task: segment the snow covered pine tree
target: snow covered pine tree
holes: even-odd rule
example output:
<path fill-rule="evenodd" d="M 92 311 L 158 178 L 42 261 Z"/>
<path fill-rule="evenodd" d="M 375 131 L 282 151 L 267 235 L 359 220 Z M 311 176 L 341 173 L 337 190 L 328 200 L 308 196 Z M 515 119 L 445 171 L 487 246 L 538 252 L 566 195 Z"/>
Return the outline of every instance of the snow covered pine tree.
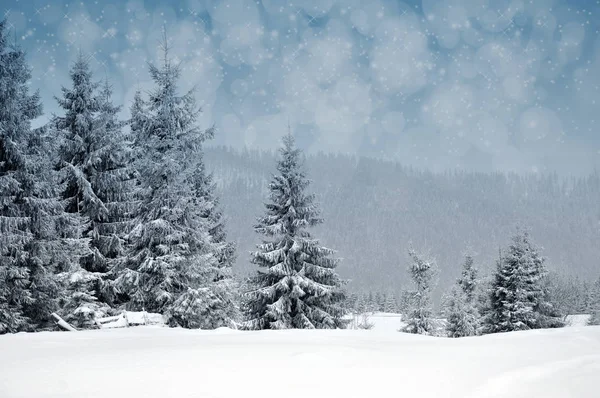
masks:
<path fill-rule="evenodd" d="M 477 271 L 473 265 L 473 259 L 471 255 L 466 255 L 461 277 L 457 280 L 457 286 L 452 287 L 450 294 L 446 299 L 445 308 L 447 319 L 447 324 L 446 328 L 449 337 L 463 337 L 476 335 L 479 325 L 479 317 L 474 302 L 477 285 Z"/>
<path fill-rule="evenodd" d="M 302 169 L 300 150 L 296 148 L 295 141 L 290 131 L 283 139 L 283 146 L 277 168 L 279 174 L 274 176 L 270 184 L 270 202 L 266 204 L 266 215 L 258 220 L 255 231 L 267 237 L 251 255 L 251 261 L 261 268 L 253 278 L 253 288 L 246 294 L 247 300 L 246 307 L 249 312 L 243 326 L 248 329 L 314 329 L 336 328 L 345 326 L 343 304 L 345 294 L 342 288 L 343 283 L 335 271 L 339 260 L 328 257 L 334 254 L 333 250 L 320 246 L 318 241 L 312 238 L 307 229 L 321 223 L 318 207 L 314 203 L 314 196 L 304 193 L 309 184 Z"/>
<path fill-rule="evenodd" d="M 467 302 L 473 302 L 477 288 L 477 270 L 474 266 L 473 256 L 466 253 L 461 276 L 458 281 L 458 284 L 466 296 Z"/>
<path fill-rule="evenodd" d="M 64 239 L 73 225 L 72 219 L 64 213 L 62 204 L 57 198 L 55 174 L 52 169 L 49 154 L 54 140 L 48 137 L 45 129 L 31 130 L 31 121 L 43 113 L 38 94 L 28 94 L 30 70 L 26 64 L 24 52 L 17 47 L 9 45 L 5 22 L 0 21 L 0 333 L 9 332 L 43 330 L 51 328 L 50 314 L 58 309 L 58 299 L 63 293 L 63 288 L 57 277 L 58 273 L 70 267 L 80 248 L 68 239 Z"/>
<path fill-rule="evenodd" d="M 552 310 L 552 304 L 546 301 L 547 295 L 543 288 L 542 279 L 545 275 L 544 259 L 539 256 L 537 248 L 531 243 L 529 233 L 519 230 L 512 238 L 512 243 L 498 261 L 496 273 L 493 281 L 489 307 L 486 311 L 483 328 L 484 333 L 504 332 L 562 326 L 560 320 Z"/>
<path fill-rule="evenodd" d="M 33 238 L 30 229 L 30 221 L 26 207 L 28 200 L 34 193 L 31 186 L 33 178 L 30 161 L 25 152 L 31 131 L 31 120 L 41 115 L 42 110 L 38 94 L 28 95 L 28 82 L 30 78 L 30 71 L 25 62 L 23 52 L 10 45 L 5 21 L 0 21 L 0 333 L 15 332 L 26 330 L 30 327 L 31 321 L 25 314 L 25 308 L 33 302 L 30 270 L 27 263 L 26 247 Z"/>
<path fill-rule="evenodd" d="M 134 195 L 135 185 L 137 181 L 130 144 L 131 136 L 126 135 L 123 128 L 126 123 L 117 119 L 121 108 L 112 104 L 112 88 L 106 80 L 99 93 L 100 108 L 95 121 L 95 130 L 99 139 L 93 153 L 94 157 L 86 169 L 92 187 L 106 210 L 91 220 L 92 224 L 88 234 L 91 239 L 92 254 L 83 259 L 84 268 L 99 273 L 101 277 L 96 284 L 95 293 L 100 301 L 112 307 L 119 304 L 111 285 L 116 275 L 113 270 L 125 254 L 126 246 L 126 236 L 133 226 L 133 219 L 138 203 Z"/>
<path fill-rule="evenodd" d="M 64 185 L 61 197 L 65 204 L 66 212 L 78 218 L 81 230 L 72 237 L 87 245 L 89 249 L 79 260 L 79 264 L 71 269 L 68 280 L 69 290 L 61 311 L 67 321 L 79 328 L 96 328 L 95 319 L 109 312 L 106 282 L 111 266 L 110 258 L 116 258 L 122 251 L 122 243 L 131 206 L 131 192 L 132 170 L 126 166 L 128 152 L 122 130 L 124 123 L 116 120 L 120 108 L 112 105 L 111 98 L 112 91 L 107 81 L 99 94 L 99 84 L 92 81 L 92 74 L 88 60 L 81 52 L 70 72 L 72 88 L 63 88 L 63 97 L 56 100 L 66 113 L 63 117 L 56 116 L 50 124 L 61 141 L 59 152 L 61 162 L 59 166 L 63 176 Z"/>
<path fill-rule="evenodd" d="M 415 285 L 415 290 L 411 292 L 408 318 L 406 319 L 407 325 L 401 330 L 408 333 L 430 335 L 433 333 L 434 326 L 431 320 L 432 316 L 431 299 L 431 286 L 434 273 L 434 265 L 432 261 L 424 258 L 425 257 L 411 248 L 408 252 L 412 262 L 409 267 L 409 271 Z"/>
<path fill-rule="evenodd" d="M 212 328 L 231 325 L 235 308 L 231 270 L 231 245 L 225 241 L 211 183 L 203 168 L 202 142 L 214 136 L 214 129 L 203 130 L 196 126 L 200 110 L 191 91 L 182 96 L 177 96 L 177 84 L 181 69 L 170 60 L 168 43 L 165 35 L 163 46 L 164 59 L 161 68 L 150 64 L 150 74 L 157 87 L 150 95 L 148 103 L 143 103 L 138 95 L 132 128 L 135 138 L 134 148 L 140 188 L 138 195 L 141 201 L 135 227 L 129 235 L 130 248 L 124 260 L 119 266 L 115 289 L 126 298 L 126 307 L 133 310 L 144 310 L 165 314 L 169 324 L 190 328 Z M 213 239 L 211 232 L 220 235 Z"/>
<path fill-rule="evenodd" d="M 600 279 L 599 277 L 591 288 L 590 301 L 590 307 L 591 316 L 589 320 L 589 325 L 600 325 Z"/>

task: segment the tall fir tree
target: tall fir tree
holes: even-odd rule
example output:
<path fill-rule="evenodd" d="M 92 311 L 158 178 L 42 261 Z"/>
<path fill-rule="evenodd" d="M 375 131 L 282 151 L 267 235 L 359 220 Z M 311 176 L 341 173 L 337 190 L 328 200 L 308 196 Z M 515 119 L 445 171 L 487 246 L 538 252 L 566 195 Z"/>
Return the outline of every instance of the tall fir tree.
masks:
<path fill-rule="evenodd" d="M 496 273 L 491 288 L 490 302 L 484 318 L 483 332 L 488 333 L 504 332 L 561 326 L 560 319 L 552 312 L 552 306 L 547 300 L 547 296 L 543 286 L 542 280 L 545 275 L 544 259 L 539 255 L 538 250 L 532 243 L 528 232 L 520 231 L 512 237 L 512 243 L 498 261 Z"/>
<path fill-rule="evenodd" d="M 309 184 L 302 169 L 301 152 L 296 146 L 294 139 L 290 131 L 283 139 L 283 147 L 280 151 L 281 157 L 277 165 L 278 174 L 274 176 L 269 186 L 270 192 L 270 200 L 266 205 L 266 215 L 259 218 L 254 231 L 266 237 L 251 256 L 251 262 L 260 268 L 253 278 L 254 287 L 247 295 L 249 312 L 244 327 L 250 329 L 329 329 L 342 327 L 346 324 L 342 319 L 344 313 L 343 304 L 344 298 L 343 283 L 335 271 L 339 261 L 331 257 L 333 250 L 320 246 L 319 242 L 311 237 L 308 229 L 322 223 L 317 206 L 314 202 L 314 196 L 305 192 Z"/>
<path fill-rule="evenodd" d="M 32 130 L 31 121 L 43 113 L 38 94 L 29 94 L 30 69 L 26 64 L 24 52 L 15 45 L 10 46 L 5 22 L 0 20 L 0 333 L 22 331 L 45 330 L 51 328 L 51 313 L 58 309 L 59 298 L 63 295 L 63 285 L 58 275 L 70 267 L 82 248 L 67 238 L 74 227 L 73 219 L 64 213 L 62 204 L 57 198 L 55 173 L 51 170 L 51 157 L 54 140 L 43 128 Z"/>
<path fill-rule="evenodd" d="M 93 190 L 104 205 L 105 211 L 92 218 L 88 235 L 91 240 L 92 253 L 82 260 L 84 269 L 101 274 L 94 288 L 95 295 L 99 300 L 112 306 L 118 303 L 111 287 L 111 281 L 114 277 L 113 269 L 125 254 L 127 233 L 133 228 L 133 220 L 138 203 L 134 195 L 135 185 L 137 181 L 133 161 L 133 155 L 130 147 L 132 138 L 124 133 L 126 123 L 118 118 L 121 107 L 112 104 L 112 88 L 107 79 L 99 90 L 99 110 L 94 122 L 94 131 L 97 138 L 95 147 L 90 147 L 90 159 L 85 170 Z"/>
<path fill-rule="evenodd" d="M 199 154 L 192 178 L 194 199 L 198 205 L 199 215 L 204 221 L 210 238 L 212 255 L 215 261 L 210 264 L 210 276 L 207 281 L 209 285 L 205 289 L 205 295 L 210 301 L 202 304 L 201 313 L 204 314 L 202 328 L 209 329 L 225 326 L 235 326 L 239 316 L 239 286 L 233 275 L 233 264 L 235 260 L 235 244 L 227 239 L 225 224 L 225 218 L 219 204 L 219 200 L 212 174 L 207 171 L 202 154 Z M 185 312 L 181 305 L 175 305 L 176 310 Z"/>
<path fill-rule="evenodd" d="M 31 165 L 25 152 L 26 144 L 31 134 L 31 120 L 40 115 L 42 110 L 37 94 L 29 95 L 27 83 L 31 77 L 29 69 L 26 65 L 23 52 L 9 43 L 6 21 L 0 21 L 0 333 L 15 332 L 27 329 L 31 321 L 24 315 L 24 308 L 33 302 L 31 289 L 30 270 L 27 266 L 26 246 L 33 239 L 29 226 L 30 221 L 25 208 L 25 202 L 33 193 L 30 188 L 33 176 L 29 173 Z"/>
<path fill-rule="evenodd" d="M 67 321 L 80 328 L 96 328 L 95 319 L 108 313 L 110 307 L 99 300 L 103 287 L 103 277 L 110 271 L 106 255 L 118 250 L 118 236 L 106 232 L 106 225 L 114 216 L 114 210 L 106 206 L 120 188 L 115 178 L 118 173 L 116 165 L 124 150 L 122 142 L 122 125 L 116 118 L 119 108 L 113 106 L 110 100 L 110 89 L 107 84 L 102 93 L 98 93 L 99 83 L 93 81 L 89 60 L 80 52 L 76 61 L 70 71 L 71 87 L 62 89 L 62 97 L 57 98 L 57 102 L 64 111 L 64 116 L 55 116 L 51 123 L 57 137 L 61 138 L 59 167 L 63 180 L 61 198 L 64 202 L 66 212 L 78 218 L 81 230 L 71 237 L 88 245 L 89 251 L 80 257 L 79 264 L 69 271 L 68 286 L 68 294 L 62 305 L 62 311 Z"/>
<path fill-rule="evenodd" d="M 411 292 L 409 312 L 406 321 L 406 325 L 403 329 L 404 332 L 416 334 L 431 335 L 434 330 L 434 326 L 432 322 L 432 313 L 431 294 L 434 272 L 434 264 L 433 262 L 411 248 L 409 251 L 409 255 L 412 261 L 409 270 L 412 279 L 415 286 L 415 290 Z"/>
<path fill-rule="evenodd" d="M 201 129 L 197 122 L 201 109 L 197 106 L 192 90 L 179 97 L 177 87 L 181 68 L 170 61 L 168 43 L 165 36 L 163 47 L 164 58 L 161 67 L 150 64 L 150 73 L 156 87 L 146 103 L 137 95 L 132 108 L 132 131 L 135 136 L 135 165 L 139 175 L 139 191 L 140 206 L 135 227 L 128 236 L 130 246 L 126 256 L 119 266 L 115 287 L 126 301 L 126 308 L 161 313 L 168 317 L 168 324 L 191 328 L 212 328 L 232 325 L 232 315 L 235 311 L 231 264 L 224 259 L 226 241 L 212 238 L 211 233 L 218 229 L 214 220 L 220 221 L 214 199 L 208 195 L 206 189 L 212 186 L 203 168 L 202 142 L 214 136 L 214 128 Z"/>

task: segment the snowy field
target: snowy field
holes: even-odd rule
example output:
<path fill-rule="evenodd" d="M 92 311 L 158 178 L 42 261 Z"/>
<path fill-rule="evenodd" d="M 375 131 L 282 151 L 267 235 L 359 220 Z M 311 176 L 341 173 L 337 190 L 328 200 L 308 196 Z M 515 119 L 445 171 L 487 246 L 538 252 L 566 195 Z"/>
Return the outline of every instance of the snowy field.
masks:
<path fill-rule="evenodd" d="M 213 331 L 197 331 L 146 326 L 142 327 L 81 332 L 51 332 L 0 336 L 0 398 L 83 397 L 287 397 L 382 397 L 491 398 L 495 397 L 598 398 L 600 367 L 600 327 L 574 327 L 555 330 L 542 330 L 457 339 L 417 336 L 383 330 L 289 331 L 242 332 L 225 329 Z"/>

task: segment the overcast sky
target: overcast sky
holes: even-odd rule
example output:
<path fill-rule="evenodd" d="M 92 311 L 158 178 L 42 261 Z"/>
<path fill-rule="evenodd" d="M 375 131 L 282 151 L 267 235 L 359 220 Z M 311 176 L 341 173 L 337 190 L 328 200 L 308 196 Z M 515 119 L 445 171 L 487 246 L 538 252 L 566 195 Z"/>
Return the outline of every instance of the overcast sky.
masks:
<path fill-rule="evenodd" d="M 115 102 L 129 105 L 136 88 L 151 88 L 145 62 L 155 60 L 162 26 L 166 26 L 173 48 L 172 55 L 182 62 L 182 88 L 197 87 L 197 98 L 204 108 L 204 125 L 215 124 L 219 132 L 214 143 L 238 147 L 275 148 L 289 121 L 304 150 L 351 153 L 394 159 L 403 163 L 438 170 L 460 167 L 480 171 L 532 171 L 555 170 L 562 174 L 587 173 L 600 167 L 600 136 L 598 126 L 600 115 L 600 2 L 579 0 L 428 0 L 403 2 L 384 0 L 193 0 L 177 2 L 101 0 L 80 2 L 58 1 L 3 0 L 0 9 L 13 27 L 34 68 L 32 85 L 41 91 L 47 115 L 58 111 L 53 98 L 68 81 L 68 68 L 79 48 L 91 55 L 97 79 L 108 77 L 115 88 Z"/>

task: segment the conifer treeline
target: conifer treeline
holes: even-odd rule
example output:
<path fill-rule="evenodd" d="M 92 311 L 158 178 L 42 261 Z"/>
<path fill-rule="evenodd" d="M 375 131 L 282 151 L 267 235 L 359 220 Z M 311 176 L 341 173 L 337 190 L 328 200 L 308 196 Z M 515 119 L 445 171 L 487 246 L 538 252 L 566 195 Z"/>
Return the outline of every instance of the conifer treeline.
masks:
<path fill-rule="evenodd" d="M 371 293 L 362 295 L 350 294 L 346 305 L 355 315 L 376 312 L 394 312 L 402 314 L 403 327 L 399 330 L 409 333 L 453 337 L 464 337 L 494 333 L 547 328 L 557 328 L 566 325 L 567 315 L 584 314 L 589 315 L 588 325 L 598 325 L 600 317 L 600 277 L 593 284 L 547 272 L 544 264 L 545 260 L 532 240 L 528 231 L 519 228 L 512 238 L 511 244 L 500 252 L 495 271 L 487 276 L 480 276 L 471 254 L 466 254 L 460 276 L 442 300 L 440 312 L 434 314 L 431 302 L 431 294 L 437 269 L 435 262 L 431 257 L 410 249 L 409 253 L 410 263 L 408 270 L 414 285 L 413 289 L 394 294 Z M 363 327 L 368 324 L 368 317 L 357 327 Z"/>
<path fill-rule="evenodd" d="M 204 162 L 203 144 L 215 135 L 215 128 L 202 129 L 198 124 L 200 109 L 192 92 L 178 94 L 179 66 L 170 61 L 168 42 L 164 37 L 162 63 L 148 66 L 155 89 L 145 96 L 138 91 L 131 105 L 131 120 L 119 120 L 120 107 L 113 104 L 111 83 L 95 81 L 86 56 L 80 53 L 70 72 L 70 83 L 56 99 L 62 111 L 41 128 L 33 129 L 31 121 L 43 114 L 39 94 L 29 92 L 30 71 L 23 50 L 10 43 L 5 22 L 0 22 L 0 333 L 53 329 L 49 314 L 56 312 L 77 328 L 96 328 L 98 318 L 125 310 L 162 313 L 170 326 L 211 329 L 227 325 L 247 329 L 336 328 L 346 326 L 348 305 L 360 312 L 375 311 L 400 312 L 406 315 L 404 332 L 433 334 L 436 324 L 433 319 L 431 292 L 436 274 L 435 262 L 412 249 L 409 253 L 414 290 L 372 299 L 345 294 L 344 283 L 335 271 L 339 262 L 331 249 L 321 246 L 309 230 L 323 222 L 303 168 L 302 156 L 290 132 L 284 138 L 276 173 L 272 178 L 264 215 L 253 228 L 264 239 L 251 254 L 251 262 L 259 268 L 252 277 L 236 281 L 232 271 L 236 248 L 228 239 L 213 177 Z M 555 290 L 548 283 L 543 262 L 527 233 L 519 233 L 500 257 L 494 277 L 488 284 L 478 280 L 471 256 L 466 258 L 462 275 L 446 301 L 448 332 L 453 337 L 517 330 L 561 326 Z M 598 322 L 600 310 L 597 305 L 591 322 Z M 600 289 L 592 302 L 600 301 Z"/>
<path fill-rule="evenodd" d="M 262 268 L 255 277 L 236 284 L 232 271 L 236 246 L 226 238 L 224 220 L 212 175 L 207 172 L 202 149 L 203 142 L 214 137 L 215 128 L 201 129 L 198 124 L 199 108 L 192 92 L 178 94 L 179 66 L 171 62 L 166 34 L 163 40 L 163 58 L 160 65 L 149 64 L 149 72 L 156 88 L 145 97 L 138 91 L 131 106 L 131 120 L 118 120 L 119 107 L 113 104 L 110 82 L 95 82 L 87 57 L 80 53 L 70 72 L 71 83 L 56 100 L 63 111 L 42 128 L 32 130 L 31 121 L 43 113 L 38 95 L 27 92 L 31 75 L 22 50 L 9 43 L 5 22 L 0 23 L 0 267 L 0 333 L 50 329 L 50 314 L 55 311 L 77 328 L 96 328 L 97 319 L 124 309 L 160 313 L 171 326 L 210 329 L 225 326 L 239 326 L 249 329 L 280 328 L 335 328 L 343 325 L 343 284 L 335 272 L 338 260 L 330 258 L 334 251 L 320 246 L 307 230 L 322 221 L 312 195 L 305 191 L 309 184 L 302 171 L 301 155 L 290 132 L 286 137 L 278 168 L 280 175 L 274 177 L 266 215 L 254 229 L 267 237 L 251 260 Z"/>

